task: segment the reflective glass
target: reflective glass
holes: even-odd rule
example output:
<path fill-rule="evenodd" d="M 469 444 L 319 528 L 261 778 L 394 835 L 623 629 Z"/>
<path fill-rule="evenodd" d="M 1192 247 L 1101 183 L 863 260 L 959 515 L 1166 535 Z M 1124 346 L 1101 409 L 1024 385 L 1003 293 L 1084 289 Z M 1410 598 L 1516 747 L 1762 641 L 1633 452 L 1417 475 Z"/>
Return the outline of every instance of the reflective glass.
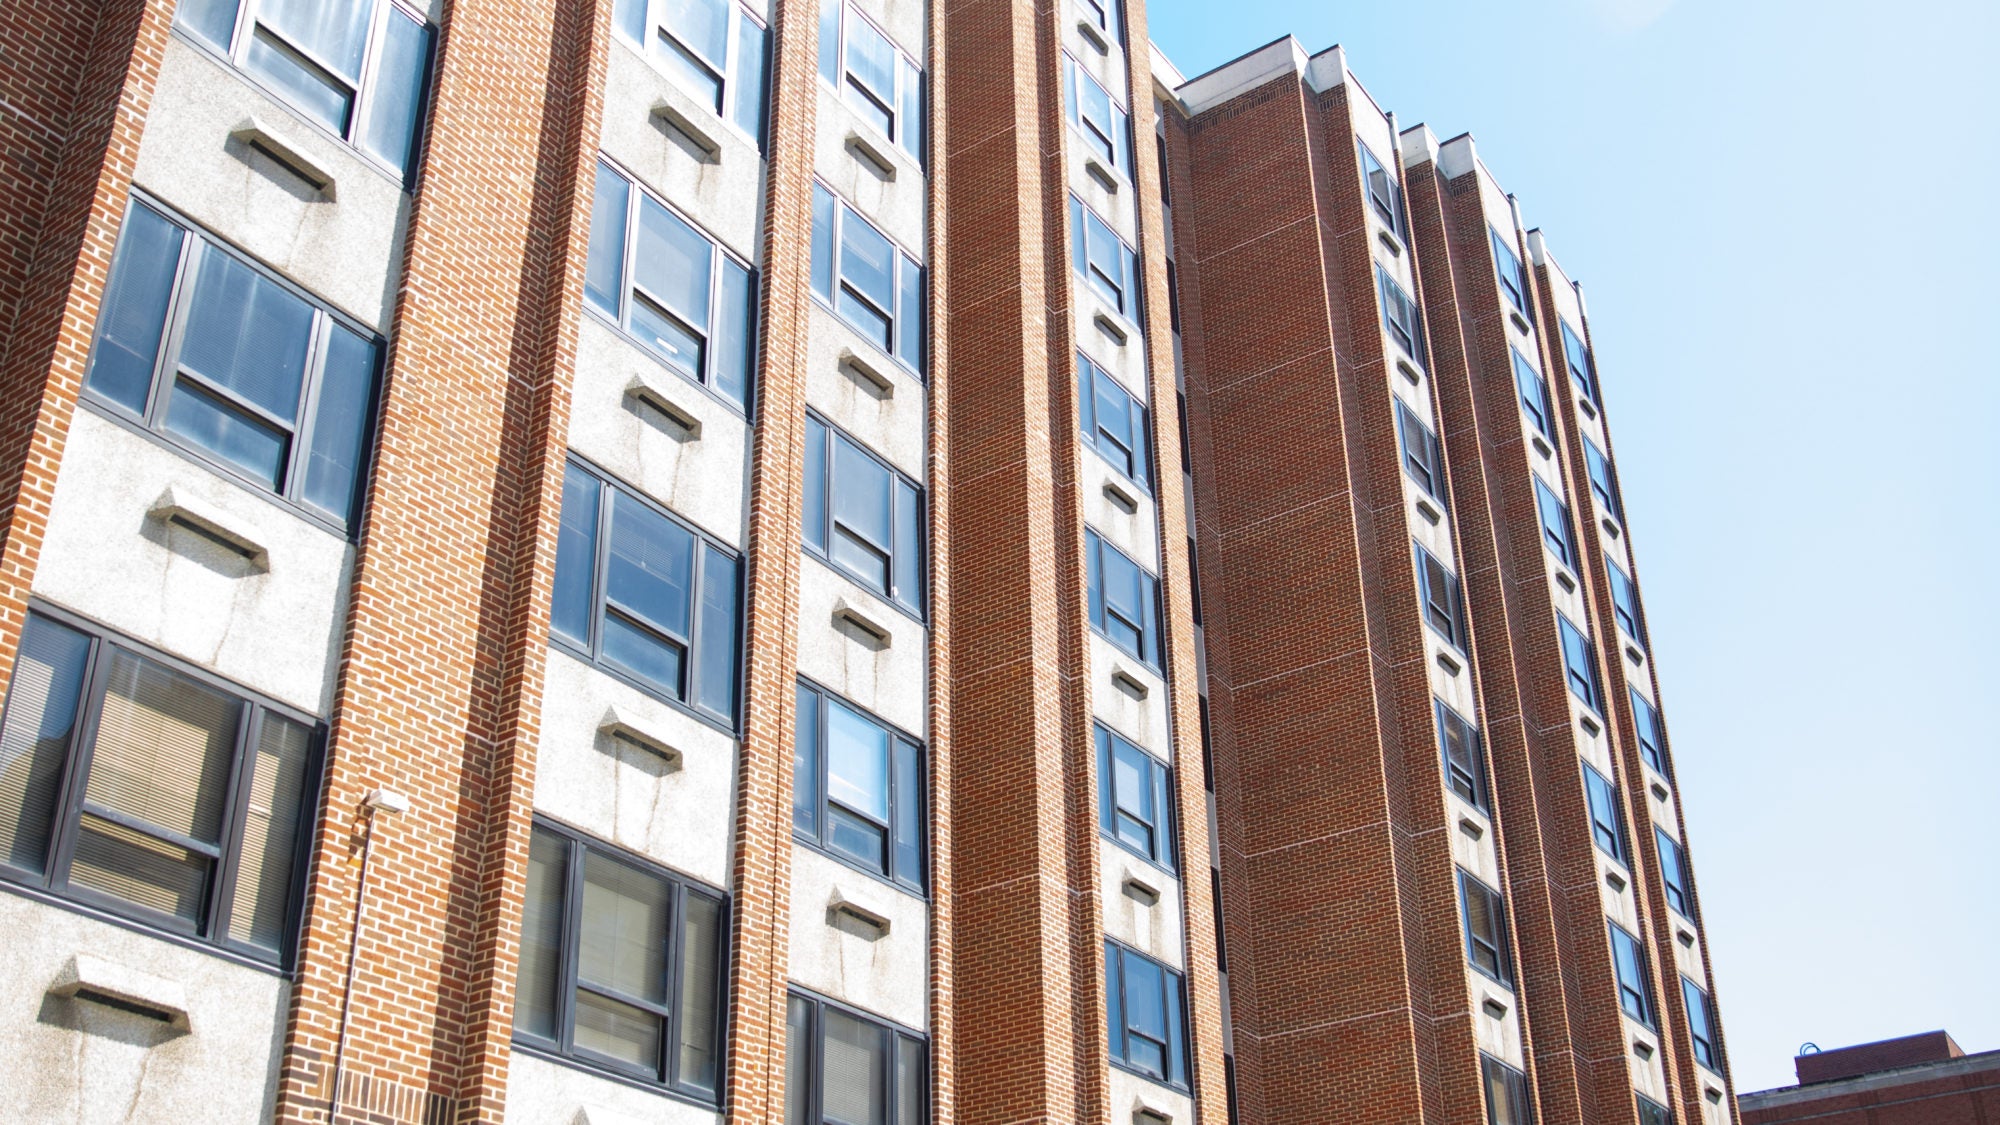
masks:
<path fill-rule="evenodd" d="M 89 389 L 138 415 L 145 412 L 167 316 L 184 235 L 181 229 L 149 208 L 135 205 L 129 212 L 114 259 L 110 282 L 100 310 L 97 342 L 87 378 Z"/>
<path fill-rule="evenodd" d="M 239 396 L 287 424 L 296 418 L 311 339 L 314 310 L 307 302 L 211 244 L 202 248 L 200 268 L 189 309 L 179 361 L 182 367 Z"/>
<path fill-rule="evenodd" d="M 602 488 L 595 478 L 571 465 L 565 472 L 555 568 L 551 626 L 553 631 L 579 644 L 589 644 L 594 598 L 599 495 Z"/>
<path fill-rule="evenodd" d="M 422 107 L 421 103 L 431 34 L 426 26 L 391 7 L 385 21 L 385 33 L 372 82 L 368 115 L 361 139 L 362 146 L 398 170 L 408 167 Z"/>
<path fill-rule="evenodd" d="M 333 325 L 328 334 L 326 358 L 322 368 L 301 498 L 343 522 L 352 516 L 362 468 L 377 361 L 375 344 L 344 328 Z"/>
<path fill-rule="evenodd" d="M 38 875 L 44 873 L 54 820 L 56 794 L 76 723 L 90 643 L 86 636 L 39 616 L 28 616 L 7 695 L 4 727 L 0 727 L 0 862 Z"/>
<path fill-rule="evenodd" d="M 626 239 L 625 234 L 631 186 L 624 178 L 601 164 L 597 171 L 585 281 L 585 295 L 594 305 L 615 318 L 618 314 L 622 293 Z"/>

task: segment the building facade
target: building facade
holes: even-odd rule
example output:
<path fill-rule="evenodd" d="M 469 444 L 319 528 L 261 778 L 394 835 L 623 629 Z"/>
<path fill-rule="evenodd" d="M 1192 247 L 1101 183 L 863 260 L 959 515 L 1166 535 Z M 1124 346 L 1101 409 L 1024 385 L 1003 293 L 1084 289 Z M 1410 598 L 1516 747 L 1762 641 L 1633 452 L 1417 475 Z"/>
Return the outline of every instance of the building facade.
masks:
<path fill-rule="evenodd" d="M 1330 51 L 1310 57 L 1288 38 L 1189 81 L 1151 47 L 1142 3 L 892 0 L 80 0 L 0 12 L 0 675 L 0 882 L 2 1087 L 22 1120 L 934 1123 L 1415 1121 L 1713 1123 L 1737 1119 L 1583 298 L 1463 138 L 1397 127 Z"/>
<path fill-rule="evenodd" d="M 1800 1054 L 1794 1059 L 1798 1085 L 1745 1093 L 1740 1100 L 1745 1125 L 1789 1125 L 1806 1121 L 1821 1125 L 1974 1125 L 2000 1114 L 2000 1050 L 1966 1054 L 1948 1033 L 1941 1030 L 1837 1049 Z"/>

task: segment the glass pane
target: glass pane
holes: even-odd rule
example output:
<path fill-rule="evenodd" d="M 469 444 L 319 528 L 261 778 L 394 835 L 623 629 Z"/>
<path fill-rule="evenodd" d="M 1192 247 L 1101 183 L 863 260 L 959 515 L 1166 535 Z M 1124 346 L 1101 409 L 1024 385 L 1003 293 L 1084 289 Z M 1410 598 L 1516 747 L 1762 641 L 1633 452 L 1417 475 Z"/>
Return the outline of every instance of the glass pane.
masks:
<path fill-rule="evenodd" d="M 856 295 L 853 290 L 843 285 L 837 294 L 835 300 L 836 309 L 847 323 L 863 334 L 869 340 L 886 351 L 892 348 L 892 326 L 890 318 L 881 308 L 871 305 Z"/>
<path fill-rule="evenodd" d="M 1147 958 L 1123 953 L 1124 996 L 1123 1001 L 1127 1029 L 1164 1042 L 1167 1030 L 1164 1000 L 1166 981 L 1161 968 Z"/>
<path fill-rule="evenodd" d="M 651 683 L 664 692 L 676 698 L 682 697 L 685 653 L 681 646 L 665 640 L 614 612 L 605 614 L 602 643 L 602 655 L 607 662 Z"/>
<path fill-rule="evenodd" d="M 847 21 L 844 59 L 848 74 L 884 105 L 892 106 L 896 103 L 895 78 L 898 56 L 894 47 L 886 37 L 865 19 L 855 18 Z"/>
<path fill-rule="evenodd" d="M 819 71 L 822 78 L 837 87 L 839 83 L 840 31 L 842 6 L 840 0 L 818 0 L 819 21 L 818 40 Z"/>
<path fill-rule="evenodd" d="M 850 211 L 844 213 L 840 236 L 840 272 L 843 283 L 866 297 L 879 309 L 885 311 L 893 309 L 895 252 L 889 240 L 861 218 Z M 881 340 L 887 346 L 886 331 Z"/>
<path fill-rule="evenodd" d="M 785 1088 L 786 1125 L 811 1125 L 809 1088 L 811 1043 L 810 1032 L 811 1006 L 801 998 L 794 996 L 788 999 L 786 1038 Z"/>
<path fill-rule="evenodd" d="M 724 258 L 719 290 L 716 322 L 712 333 L 713 351 L 709 364 L 708 381 L 714 389 L 740 407 L 746 405 L 756 352 L 755 345 L 754 287 L 751 273 L 733 261 Z"/>
<path fill-rule="evenodd" d="M 579 980 L 640 1000 L 665 1005 L 668 944 L 669 886 L 661 879 L 601 855 L 587 852 L 584 858 L 584 879 L 578 971 Z"/>
<path fill-rule="evenodd" d="M 898 357 L 919 371 L 924 370 L 924 330 L 926 319 L 923 295 L 923 270 L 907 256 L 902 256 L 899 278 L 899 304 L 897 312 L 897 336 L 895 348 Z"/>
<path fill-rule="evenodd" d="M 835 203 L 831 193 L 815 183 L 813 191 L 813 213 L 811 259 L 811 282 L 814 292 L 830 302 L 833 298 L 833 287 L 835 223 Z"/>
<path fill-rule="evenodd" d="M 1109 376 L 1094 379 L 1095 398 L 1094 410 L 1097 426 L 1100 432 L 1113 438 L 1122 449 L 1130 449 L 1133 445 L 1127 397 Z M 1103 451 L 1129 475 L 1129 462 L 1119 448 Z"/>
<path fill-rule="evenodd" d="M 7 700 L 4 727 L 0 727 L 0 862 L 37 874 L 45 872 L 57 790 L 75 724 L 90 645 L 88 637 L 38 616 L 30 616 L 25 626 Z"/>
<path fill-rule="evenodd" d="M 291 106 L 345 137 L 353 102 L 353 88 L 307 58 L 264 27 L 258 27 L 252 35 L 245 60 L 248 69 L 266 79 Z"/>
<path fill-rule="evenodd" d="M 827 445 L 829 434 L 827 427 L 816 419 L 808 417 L 804 466 L 805 492 L 802 503 L 803 538 L 806 544 L 822 552 L 828 550 L 827 531 Z"/>
<path fill-rule="evenodd" d="M 558 1035 L 561 942 L 564 922 L 563 893 L 569 846 L 561 837 L 538 828 L 531 839 L 522 928 L 514 1023 L 516 1031 L 553 1041 Z"/>
<path fill-rule="evenodd" d="M 685 916 L 682 927 L 678 1023 L 678 1082 L 706 1090 L 715 1088 L 717 1072 L 716 1038 L 719 1000 L 718 967 L 721 942 L 721 910 L 719 902 L 694 893 L 684 894 Z"/>
<path fill-rule="evenodd" d="M 634 261 L 635 283 L 695 329 L 704 331 L 709 323 L 712 246 L 700 233 L 651 198 L 642 196 Z"/>
<path fill-rule="evenodd" d="M 901 880 L 920 886 L 923 880 L 923 823 L 928 801 L 924 783 L 920 748 L 906 741 L 897 740 L 895 744 L 895 874 Z"/>
<path fill-rule="evenodd" d="M 920 614 L 923 609 L 924 578 L 923 574 L 924 542 L 921 496 L 914 487 L 899 479 L 896 483 L 897 542 L 894 560 L 895 600 Z"/>
<path fill-rule="evenodd" d="M 704 344 L 702 338 L 687 328 L 682 322 L 658 308 L 653 302 L 643 297 L 635 297 L 631 307 L 630 328 L 634 335 L 669 363 L 690 377 L 699 380 L 703 362 Z"/>
<path fill-rule="evenodd" d="M 722 109 L 723 84 L 720 71 L 706 62 L 692 50 L 663 29 L 655 41 L 655 57 L 661 60 L 669 74 L 705 105 L 719 114 Z M 677 0 L 664 0 L 670 5 Z"/>
<path fill-rule="evenodd" d="M 827 715 L 828 797 L 885 825 L 889 819 L 889 736 L 887 731 L 838 702 L 829 701 Z"/>
<path fill-rule="evenodd" d="M 135 205 L 129 213 L 113 263 L 111 278 L 99 315 L 98 336 L 87 379 L 89 389 L 138 415 L 145 411 L 165 324 L 184 232 L 149 208 Z"/>
<path fill-rule="evenodd" d="M 589 643 L 591 619 L 595 608 L 594 591 L 600 484 L 594 477 L 572 465 L 565 470 L 555 569 L 551 619 L 552 631 L 585 646 Z"/>
<path fill-rule="evenodd" d="M 925 1122 L 928 1099 L 924 1044 L 912 1039 L 898 1038 L 896 1114 L 897 1125 L 921 1125 Z"/>
<path fill-rule="evenodd" d="M 730 9 L 727 0 L 659 0 L 657 7 L 663 25 L 686 46 L 701 56 L 717 70 L 723 69 L 726 58 Z"/>
<path fill-rule="evenodd" d="M 1077 89 L 1081 117 L 1087 127 L 1084 134 L 1108 162 L 1115 159 L 1114 148 L 1111 141 L 1113 134 L 1113 106 L 1109 93 L 1087 74 L 1080 74 Z"/>
<path fill-rule="evenodd" d="M 232 940 L 253 945 L 275 954 L 280 953 L 287 926 L 300 824 L 303 818 L 311 731 L 306 726 L 266 712 L 257 745 L 244 764 L 250 775 L 243 829 L 229 917 L 229 935 Z"/>
<path fill-rule="evenodd" d="M 320 378 L 311 440 L 301 498 L 344 522 L 352 516 L 361 475 L 378 352 L 373 343 L 337 325 L 329 331 L 327 354 Z"/>
<path fill-rule="evenodd" d="M 845 525 L 836 525 L 831 544 L 831 557 L 865 583 L 879 590 L 887 591 L 889 574 L 889 557 L 884 551 L 855 534 L 853 529 Z"/>
<path fill-rule="evenodd" d="M 710 546 L 705 551 L 702 585 L 701 635 L 697 643 L 700 679 L 696 703 L 719 716 L 733 720 L 736 714 L 736 688 L 739 651 L 738 635 L 740 611 L 738 560 Z"/>
<path fill-rule="evenodd" d="M 768 90 L 767 76 L 769 43 L 769 32 L 752 20 L 739 15 L 737 33 L 737 69 L 731 96 L 733 100 L 732 114 L 736 125 L 761 143 L 763 138 Z"/>
<path fill-rule="evenodd" d="M 662 1018 L 648 1011 L 583 990 L 577 989 L 573 1041 L 577 1047 L 650 1072 L 658 1073 L 662 1038 Z"/>
<path fill-rule="evenodd" d="M 689 636 L 695 536 L 667 517 L 624 493 L 615 493 L 606 594 L 614 604 L 679 640 Z"/>
<path fill-rule="evenodd" d="M 167 428 L 275 490 L 281 490 L 288 451 L 288 435 L 182 379 L 173 386 L 166 420 Z"/>
<path fill-rule="evenodd" d="M 886 552 L 893 545 L 891 510 L 891 475 L 888 469 L 843 438 L 835 437 L 833 455 L 833 514 L 837 522 Z"/>
<path fill-rule="evenodd" d="M 923 160 L 925 128 L 923 104 L 923 83 L 922 72 L 905 59 L 902 64 L 902 84 L 898 112 L 900 117 L 897 142 L 921 164 Z"/>
<path fill-rule="evenodd" d="M 819 757 L 821 744 L 819 726 L 819 695 L 801 684 L 796 693 L 796 716 L 794 762 L 794 825 L 796 831 L 812 838 L 818 838 L 819 796 Z"/>
<path fill-rule="evenodd" d="M 385 35 L 372 84 L 370 109 L 361 140 L 364 147 L 398 170 L 407 168 L 422 108 L 421 101 L 431 33 L 424 25 L 392 9 L 386 17 Z"/>
<path fill-rule="evenodd" d="M 375 0 L 260 0 L 259 21 L 278 31 L 289 41 L 309 52 L 321 64 L 353 83 L 358 83 Z"/>
<path fill-rule="evenodd" d="M 1147 776 L 1148 772 L 1146 759 L 1134 748 L 1120 741 L 1113 741 L 1113 754 L 1112 783 L 1115 807 L 1144 823 L 1150 823 L 1152 818 L 1150 804 L 1151 789 Z"/>
<path fill-rule="evenodd" d="M 620 33 L 635 43 L 643 45 L 646 39 L 646 18 L 647 0 L 614 0 L 613 9 L 613 27 Z"/>
<path fill-rule="evenodd" d="M 193 32 L 219 49 L 227 51 L 230 45 L 240 0 L 181 0 L 174 9 L 174 21 L 177 26 Z"/>
<path fill-rule="evenodd" d="M 70 885 L 88 888 L 175 919 L 189 932 L 199 932 L 204 918 L 211 861 L 200 854 L 85 813 L 80 819 L 69 876 Z"/>
<path fill-rule="evenodd" d="M 204 843 L 220 844 L 227 783 L 238 730 L 241 701 L 192 678 L 126 652 L 113 649 L 85 795 L 90 802 Z"/>
<path fill-rule="evenodd" d="M 297 416 L 314 316 L 312 307 L 271 280 L 213 246 L 204 246 L 180 355 L 180 366 L 194 371 L 288 424 Z"/>
<path fill-rule="evenodd" d="M 590 302 L 614 318 L 618 316 L 623 284 L 625 233 L 631 187 L 624 178 L 601 164 L 597 170 L 586 271 L 585 295 Z"/>
<path fill-rule="evenodd" d="M 887 1062 L 883 1031 L 872 1025 L 831 1008 L 823 1010 L 822 1109 L 827 1121 L 850 1125 L 887 1125 L 886 1085 Z"/>

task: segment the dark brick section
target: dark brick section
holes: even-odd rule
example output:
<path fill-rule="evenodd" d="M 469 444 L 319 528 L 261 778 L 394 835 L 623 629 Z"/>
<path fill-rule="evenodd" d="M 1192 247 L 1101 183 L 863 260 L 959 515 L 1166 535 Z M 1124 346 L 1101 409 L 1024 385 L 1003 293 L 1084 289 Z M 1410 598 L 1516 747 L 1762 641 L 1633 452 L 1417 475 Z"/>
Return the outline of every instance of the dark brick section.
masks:
<path fill-rule="evenodd" d="M 1943 1031 L 1796 1057 L 1794 1063 L 1801 1085 L 1742 1095 L 1741 1118 L 1745 1125 L 1989 1125 L 2000 1120 L 2000 1051 L 1964 1055 Z"/>
<path fill-rule="evenodd" d="M 1963 1057 L 1964 1053 L 1947 1032 L 1940 1030 L 1797 1056 L 1794 1070 L 1801 1085 L 1871 1074 L 1882 1071 Z"/>

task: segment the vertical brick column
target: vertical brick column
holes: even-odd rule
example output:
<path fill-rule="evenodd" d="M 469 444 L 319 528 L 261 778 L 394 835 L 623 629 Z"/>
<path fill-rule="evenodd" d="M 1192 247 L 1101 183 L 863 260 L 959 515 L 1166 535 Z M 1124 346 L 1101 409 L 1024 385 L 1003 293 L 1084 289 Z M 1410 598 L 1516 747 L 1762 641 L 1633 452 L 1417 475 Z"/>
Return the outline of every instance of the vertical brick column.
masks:
<path fill-rule="evenodd" d="M 277 1110 L 280 1122 L 334 1121 L 498 1121 L 502 1116 L 564 443 L 590 199 L 586 151 L 594 146 L 605 31 L 590 0 L 457 0 L 444 28 L 423 178 L 414 201 L 374 471 L 359 553 Z M 365 834 L 362 800 L 378 787 L 407 793 L 410 812 L 375 822 L 364 919 L 356 930 L 357 861 Z M 333 1081 L 343 1019 L 354 1030 Z M 353 989 L 347 987 L 350 942 L 355 955 Z"/>
<path fill-rule="evenodd" d="M 0 684 L 11 676 L 58 471 L 89 356 L 92 335 L 129 194 L 141 133 L 170 32 L 171 4 L 165 0 L 55 0 L 0 7 L 0 243 Z"/>
<path fill-rule="evenodd" d="M 955 1103 L 961 1124 L 1102 1120 L 1105 1064 L 1087 659 L 1068 270 L 1060 143 L 1061 97 L 1055 46 L 1057 7 L 1004 0 L 968 0 L 949 8 L 944 40 L 945 88 L 954 120 L 940 160 L 946 174 L 944 232 L 952 250 L 942 272 L 952 298 L 943 316 L 953 353 L 949 410 L 950 586 L 954 602 L 951 662 Z"/>
<path fill-rule="evenodd" d="M 811 199 L 816 105 L 817 5 L 780 2 L 773 6 L 774 57 L 762 245 L 761 349 L 750 467 L 744 733 L 740 740 L 735 835 L 724 1109 L 731 1123 L 783 1123 L 792 845 L 792 761 L 795 724 L 805 392 L 810 296 Z"/>

